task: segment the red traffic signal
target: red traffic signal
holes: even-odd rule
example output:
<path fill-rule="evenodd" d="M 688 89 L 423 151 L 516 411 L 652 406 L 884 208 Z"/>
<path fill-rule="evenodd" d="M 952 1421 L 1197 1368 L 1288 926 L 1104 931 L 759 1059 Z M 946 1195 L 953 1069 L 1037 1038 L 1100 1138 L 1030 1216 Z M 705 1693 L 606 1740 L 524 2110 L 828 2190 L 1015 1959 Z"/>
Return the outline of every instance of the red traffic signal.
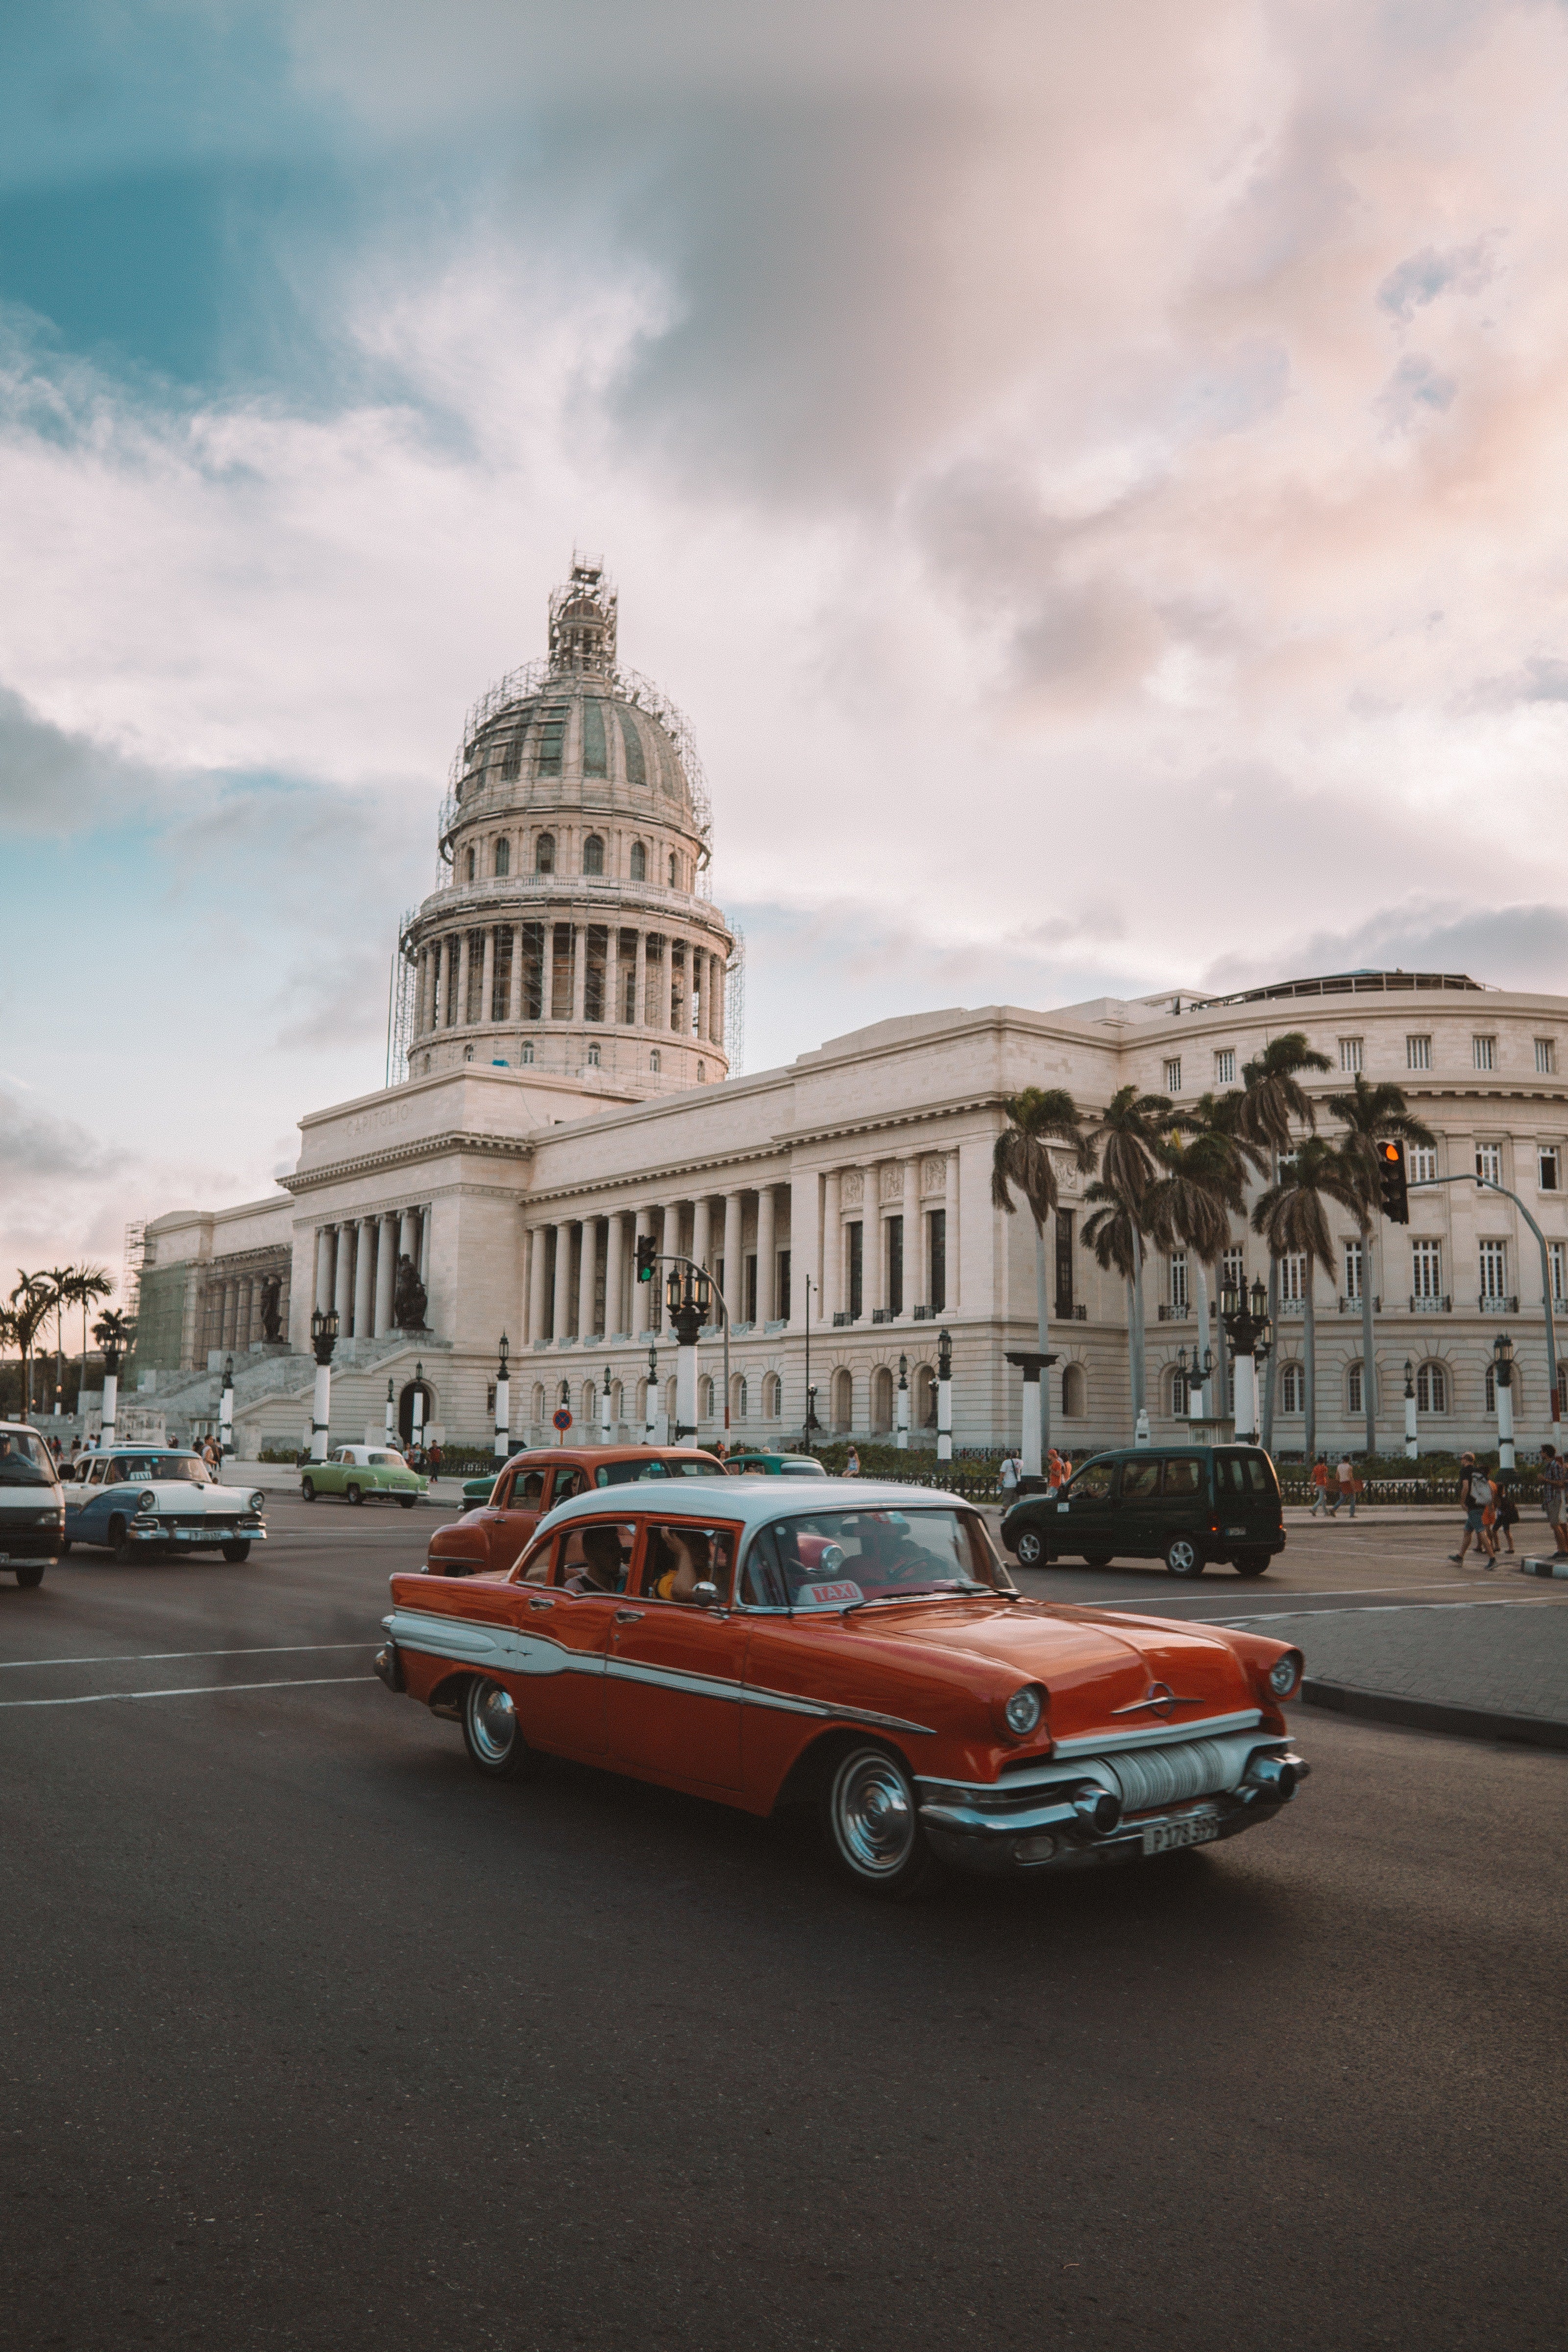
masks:
<path fill-rule="evenodd" d="M 1407 1225 L 1409 1221 L 1407 1181 L 1403 1144 L 1386 1139 L 1379 1145 L 1380 1199 L 1383 1214 L 1391 1222 Z"/>

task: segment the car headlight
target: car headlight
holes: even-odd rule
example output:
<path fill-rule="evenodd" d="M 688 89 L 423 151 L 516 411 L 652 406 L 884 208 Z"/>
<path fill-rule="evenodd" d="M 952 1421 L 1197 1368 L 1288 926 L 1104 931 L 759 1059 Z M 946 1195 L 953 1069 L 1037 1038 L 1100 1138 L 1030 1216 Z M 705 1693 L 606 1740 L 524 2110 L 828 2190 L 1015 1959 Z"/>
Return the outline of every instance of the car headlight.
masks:
<path fill-rule="evenodd" d="M 249 1496 L 248 1507 L 252 1513 L 259 1514 L 264 1510 L 266 1497 L 262 1491 L 255 1491 Z"/>
<path fill-rule="evenodd" d="M 138 1515 L 153 1512 L 156 1507 L 156 1497 L 153 1490 L 143 1490 L 139 1498 L 136 1507 Z"/>
<path fill-rule="evenodd" d="M 1300 1651 L 1291 1649 L 1283 1654 L 1269 1669 L 1268 1678 L 1270 1690 L 1280 1698 L 1289 1697 L 1296 1688 L 1303 1669 L 1304 1660 Z"/>
<path fill-rule="evenodd" d="M 1043 1695 L 1038 1685 L 1027 1685 L 1014 1692 L 1006 1701 L 1004 1709 L 1005 1719 L 1009 1729 L 1019 1738 L 1026 1736 L 1037 1727 L 1043 1712 Z"/>
<path fill-rule="evenodd" d="M 60 1511 L 47 1510 L 37 1514 L 34 1521 L 35 1525 L 44 1527 L 59 1527 L 63 1522 L 63 1507 Z"/>

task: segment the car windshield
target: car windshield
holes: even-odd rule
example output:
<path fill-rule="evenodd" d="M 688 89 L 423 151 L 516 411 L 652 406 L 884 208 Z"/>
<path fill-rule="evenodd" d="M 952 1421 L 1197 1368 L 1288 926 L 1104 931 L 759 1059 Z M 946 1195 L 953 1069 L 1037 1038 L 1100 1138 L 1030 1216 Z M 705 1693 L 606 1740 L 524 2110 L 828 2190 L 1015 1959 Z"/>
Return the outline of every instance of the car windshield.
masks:
<path fill-rule="evenodd" d="M 978 1519 L 970 1512 L 935 1507 L 868 1509 L 825 1512 L 782 1520 L 758 1530 L 748 1555 L 744 1597 L 756 1605 L 801 1609 L 840 1608 L 864 1601 L 900 1599 L 921 1594 L 996 1590 L 994 1556 Z"/>
<path fill-rule="evenodd" d="M 368 1454 L 367 1460 L 369 1465 L 397 1467 L 404 1467 L 402 1457 L 395 1453 L 384 1451 L 377 1451 Z"/>
<path fill-rule="evenodd" d="M 0 1431 L 0 1486 L 52 1486 L 58 1482 L 51 1452 L 31 1431 Z"/>
<path fill-rule="evenodd" d="M 110 1478 L 115 1483 L 148 1480 L 182 1481 L 198 1485 L 213 1483 L 205 1465 L 195 1455 L 137 1455 L 116 1456 L 110 1466 Z"/>

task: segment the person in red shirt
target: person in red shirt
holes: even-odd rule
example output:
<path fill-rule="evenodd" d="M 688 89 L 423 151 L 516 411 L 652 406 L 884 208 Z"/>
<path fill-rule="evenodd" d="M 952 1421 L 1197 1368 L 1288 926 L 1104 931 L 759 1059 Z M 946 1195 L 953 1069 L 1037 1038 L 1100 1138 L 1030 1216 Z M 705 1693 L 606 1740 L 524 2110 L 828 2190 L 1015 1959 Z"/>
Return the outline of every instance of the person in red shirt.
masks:
<path fill-rule="evenodd" d="M 1325 1454 L 1320 1454 L 1310 1474 L 1314 1491 L 1311 1507 L 1312 1516 L 1330 1512 L 1329 1498 L 1330 1473 Z"/>

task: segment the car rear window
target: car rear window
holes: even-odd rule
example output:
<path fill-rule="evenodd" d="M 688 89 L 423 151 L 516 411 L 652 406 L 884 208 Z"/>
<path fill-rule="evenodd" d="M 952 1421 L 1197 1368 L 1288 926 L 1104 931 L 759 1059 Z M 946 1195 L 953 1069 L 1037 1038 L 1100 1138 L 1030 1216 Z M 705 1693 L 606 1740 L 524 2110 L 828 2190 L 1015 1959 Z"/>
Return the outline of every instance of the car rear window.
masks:
<path fill-rule="evenodd" d="M 1258 1453 L 1221 1456 L 1217 1465 L 1219 1482 L 1223 1490 L 1229 1493 L 1278 1498 L 1279 1490 L 1272 1462 L 1266 1454 Z"/>

